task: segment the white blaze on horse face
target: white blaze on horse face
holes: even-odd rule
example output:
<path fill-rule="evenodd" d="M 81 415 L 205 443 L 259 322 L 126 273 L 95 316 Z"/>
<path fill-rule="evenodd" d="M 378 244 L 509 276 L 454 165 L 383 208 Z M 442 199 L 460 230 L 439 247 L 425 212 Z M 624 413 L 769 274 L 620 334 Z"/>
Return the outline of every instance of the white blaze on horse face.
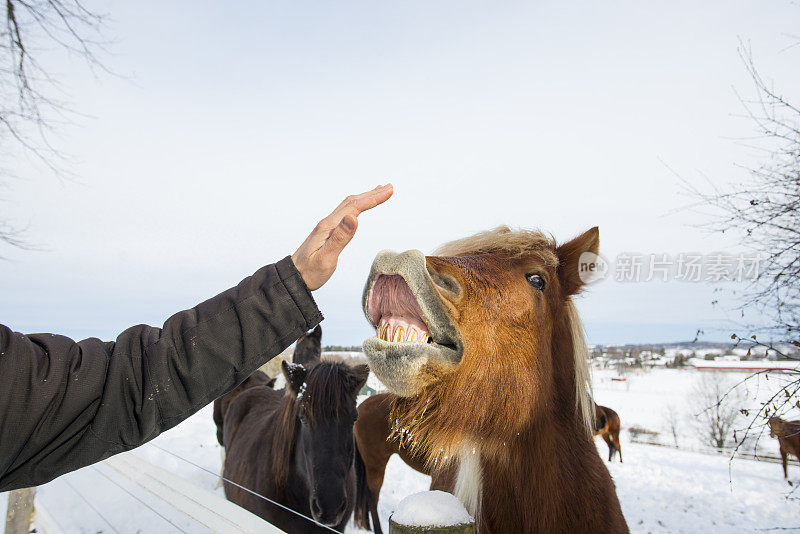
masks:
<path fill-rule="evenodd" d="M 477 520 L 482 488 L 482 470 L 480 460 L 480 449 L 475 443 L 465 442 L 461 446 L 461 451 L 459 454 L 459 466 L 455 484 L 454 493 L 461 501 L 469 513 Z"/>

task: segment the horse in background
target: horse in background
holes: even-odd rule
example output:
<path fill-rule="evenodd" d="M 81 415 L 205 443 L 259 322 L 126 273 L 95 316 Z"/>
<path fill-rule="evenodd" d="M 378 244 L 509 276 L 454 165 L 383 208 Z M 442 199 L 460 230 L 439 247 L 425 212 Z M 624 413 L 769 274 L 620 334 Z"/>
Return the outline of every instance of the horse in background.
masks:
<path fill-rule="evenodd" d="M 431 257 L 414 250 L 400 254 L 384 251 L 375 258 L 362 298 L 365 314 L 378 335 L 364 341 L 364 350 L 372 372 L 397 396 L 389 415 L 404 446 L 425 456 L 430 465 L 454 465 L 454 469 L 434 471 L 434 488 L 453 492 L 476 519 L 480 533 L 535 532 L 628 532 L 612 479 L 590 436 L 593 407 L 588 392 L 587 347 L 572 297 L 583 288 L 579 265 L 598 251 L 599 235 L 596 227 L 561 245 L 537 231 L 514 231 L 503 227 L 445 245 Z"/>
<path fill-rule="evenodd" d="M 370 396 L 358 406 L 359 416 L 354 429 L 359 454 L 356 459 L 356 501 L 354 513 L 354 525 L 370 531 L 370 514 L 375 534 L 382 534 L 377 505 L 388 461 L 393 454 L 397 453 L 406 464 L 421 473 L 430 475 L 431 471 L 426 464 L 426 460 L 419 450 L 415 452 L 401 444 L 399 437 L 392 434 L 389 416 L 395 395 L 384 393 Z"/>
<path fill-rule="evenodd" d="M 320 361 L 322 352 L 321 341 L 322 330 L 320 325 L 317 325 L 312 331 L 301 336 L 297 341 L 292 359 L 293 363 L 307 366 L 313 363 Z"/>
<path fill-rule="evenodd" d="M 223 440 L 223 428 L 224 416 L 230 404 L 239 394 L 252 387 L 259 386 L 274 388 L 276 378 L 270 378 L 262 371 L 256 369 L 247 379 L 225 395 L 216 400 L 213 405 L 213 419 L 217 428 L 217 440 L 219 444 L 223 446 L 222 453 L 222 465 L 224 465 L 225 452 Z"/>
<path fill-rule="evenodd" d="M 223 416 L 222 433 L 226 454 L 224 466 L 224 488 L 227 499 L 258 515 L 286 532 L 327 532 L 327 530 L 234 485 L 229 480 L 341 532 L 349 520 L 355 501 L 355 462 L 356 452 L 353 426 L 357 417 L 356 397 L 366 381 L 369 371 L 366 365 L 352 367 L 339 362 L 322 361 L 307 368 L 302 365 L 283 362 L 282 370 L 287 386 L 284 391 L 277 391 L 264 385 L 252 385 L 232 398 Z M 225 397 L 215 402 L 225 403 Z"/>
<path fill-rule="evenodd" d="M 781 457 L 784 474 L 784 478 L 788 479 L 787 460 L 788 453 L 794 454 L 800 461 L 800 420 L 796 421 L 787 421 L 777 417 L 771 417 L 768 421 L 770 429 L 770 437 L 777 438 L 779 442 L 780 453 Z"/>
<path fill-rule="evenodd" d="M 608 462 L 612 461 L 614 455 L 618 452 L 620 461 L 622 463 L 622 458 L 621 445 L 619 437 L 621 426 L 619 415 L 613 409 L 595 404 L 595 423 L 593 431 L 593 436 L 600 435 L 607 445 L 609 449 L 609 457 Z"/>

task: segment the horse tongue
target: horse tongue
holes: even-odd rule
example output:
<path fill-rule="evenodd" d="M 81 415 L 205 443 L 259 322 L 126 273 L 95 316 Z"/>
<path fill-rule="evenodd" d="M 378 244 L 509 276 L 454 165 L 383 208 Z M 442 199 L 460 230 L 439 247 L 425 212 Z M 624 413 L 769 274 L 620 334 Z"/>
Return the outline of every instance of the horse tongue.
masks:
<path fill-rule="evenodd" d="M 375 280 L 370 297 L 369 308 L 374 323 L 382 317 L 389 317 L 396 318 L 427 332 L 427 326 L 422 318 L 422 312 L 418 302 L 402 276 L 394 274 L 380 274 Z"/>

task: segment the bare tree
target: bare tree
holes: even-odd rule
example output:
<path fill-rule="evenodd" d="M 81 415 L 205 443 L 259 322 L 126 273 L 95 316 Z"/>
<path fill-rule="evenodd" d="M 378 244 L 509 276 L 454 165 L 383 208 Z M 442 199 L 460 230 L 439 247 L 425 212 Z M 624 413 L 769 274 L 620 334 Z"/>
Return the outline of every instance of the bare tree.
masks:
<path fill-rule="evenodd" d="M 762 151 L 764 157 L 759 165 L 742 167 L 749 178 L 742 183 L 723 189 L 711 185 L 711 190 L 702 191 L 687 184 L 703 205 L 715 209 L 708 226 L 711 230 L 740 236 L 743 245 L 763 258 L 757 275 L 750 285 L 739 294 L 741 311 L 755 311 L 764 323 L 745 327 L 746 334 L 734 333 L 731 337 L 737 346 L 748 347 L 748 357 L 753 349 L 763 350 L 766 356 L 798 360 L 800 355 L 796 347 L 800 347 L 800 108 L 796 105 L 800 94 L 789 97 L 777 89 L 759 73 L 749 46 L 742 43 L 739 48 L 739 54 L 753 84 L 754 94 L 752 98 L 739 97 L 745 112 L 744 117 L 755 126 L 755 135 L 746 141 L 748 145 Z M 773 394 L 756 409 L 742 408 L 741 414 L 747 418 L 742 427 L 735 434 L 736 450 L 756 446 L 765 432 L 767 418 L 774 415 L 783 416 L 795 409 L 800 409 L 800 371 L 788 364 L 786 368 L 756 373 L 734 385 L 728 395 L 734 396 L 749 383 L 771 380 Z M 720 401 L 728 401 L 725 394 Z"/>
<path fill-rule="evenodd" d="M 766 156 L 760 165 L 744 168 L 749 176 L 748 180 L 723 190 L 711 184 L 711 190 L 704 191 L 692 186 L 688 186 L 703 204 L 715 208 L 709 227 L 722 233 L 733 233 L 741 236 L 743 244 L 762 258 L 757 270 L 740 303 L 742 309 L 754 309 L 771 322 L 766 327 L 750 328 L 754 332 L 765 329 L 772 338 L 779 338 L 800 346 L 800 109 L 763 78 L 756 68 L 750 48 L 742 44 L 738 51 L 754 85 L 755 97 L 751 99 L 739 97 L 748 119 L 752 121 L 756 129 L 755 136 L 747 142 L 762 151 Z"/>
<path fill-rule="evenodd" d="M 680 428 L 681 420 L 680 413 L 674 404 L 669 404 L 664 408 L 663 415 L 667 427 L 673 438 L 676 449 L 679 447 L 678 430 Z"/>
<path fill-rule="evenodd" d="M 744 404 L 745 396 L 742 390 L 733 387 L 732 381 L 728 380 L 722 372 L 704 372 L 698 378 L 692 391 L 691 407 L 696 417 L 694 424 L 698 436 L 703 443 L 718 449 L 722 449 L 735 443 L 734 430 Z"/>
<path fill-rule="evenodd" d="M 47 49 L 57 49 L 80 56 L 93 69 L 107 70 L 98 57 L 105 49 L 106 40 L 103 35 L 104 16 L 90 10 L 79 0 L 5 0 L 5 24 L 0 30 L 0 142 L 6 157 L 16 148 L 33 155 L 53 171 L 63 176 L 62 154 L 50 143 L 50 134 L 55 126 L 67 118 L 70 112 L 65 102 L 50 96 L 61 89 L 37 58 Z M 0 242 L 14 246 L 24 246 L 20 229 L 15 227 L 8 221 L 0 220 Z"/>

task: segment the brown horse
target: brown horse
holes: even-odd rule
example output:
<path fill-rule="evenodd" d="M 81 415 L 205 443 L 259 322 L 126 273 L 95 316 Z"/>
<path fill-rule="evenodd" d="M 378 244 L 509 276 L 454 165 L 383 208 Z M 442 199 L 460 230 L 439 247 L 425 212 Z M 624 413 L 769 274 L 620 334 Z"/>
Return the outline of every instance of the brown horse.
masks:
<path fill-rule="evenodd" d="M 365 340 L 364 347 L 372 372 L 399 397 L 393 404 L 391 418 L 404 445 L 423 452 L 432 464 L 457 458 L 457 468 L 433 473 L 433 487 L 454 492 L 475 518 L 481 533 L 534 532 L 628 532 L 611 477 L 591 438 L 592 405 L 588 393 L 587 347 L 571 297 L 583 288 L 581 270 L 598 249 L 599 235 L 597 227 L 560 246 L 538 231 L 512 231 L 505 226 L 443 246 L 435 256 L 426 257 L 418 251 L 380 253 L 374 261 L 363 295 L 364 312 L 379 335 Z"/>
<path fill-rule="evenodd" d="M 322 361 L 307 368 L 301 365 L 283 362 L 282 367 L 287 386 L 285 391 L 276 391 L 264 385 L 251 385 L 230 400 L 223 416 L 222 433 L 226 454 L 223 473 L 226 479 L 224 486 L 226 498 L 288 532 L 325 532 L 329 531 L 313 523 L 227 481 L 228 480 L 292 509 L 326 526 L 343 532 L 354 507 L 355 479 L 354 463 L 356 455 L 353 426 L 357 417 L 356 396 L 366 381 L 369 371 L 366 365 L 351 367 L 342 363 Z M 214 403 L 227 403 L 225 396 Z"/>
<path fill-rule="evenodd" d="M 357 447 L 360 455 L 356 460 L 357 487 L 354 520 L 357 526 L 369 530 L 371 514 L 374 531 L 378 534 L 382 533 L 377 507 L 380 491 L 384 478 L 386 466 L 391 456 L 396 452 L 407 465 L 424 474 L 431 475 L 430 470 L 421 451 L 415 451 L 403 446 L 398 436 L 393 435 L 389 420 L 390 413 L 395 395 L 385 393 L 371 396 L 364 400 L 358 407 L 359 417 L 354 429 Z"/>
<path fill-rule="evenodd" d="M 770 436 L 778 439 L 783 469 L 784 473 L 784 477 L 788 479 L 787 460 L 787 455 L 790 453 L 796 456 L 800 461 L 800 420 L 796 421 L 786 421 L 778 417 L 771 417 L 768 422 L 770 427 Z"/>
<path fill-rule="evenodd" d="M 622 460 L 621 446 L 619 436 L 621 425 L 619 415 L 615 411 L 610 408 L 595 404 L 595 423 L 593 431 L 594 436 L 600 435 L 606 443 L 609 449 L 609 457 L 608 461 L 612 461 L 614 454 L 618 452 L 621 464 Z"/>

